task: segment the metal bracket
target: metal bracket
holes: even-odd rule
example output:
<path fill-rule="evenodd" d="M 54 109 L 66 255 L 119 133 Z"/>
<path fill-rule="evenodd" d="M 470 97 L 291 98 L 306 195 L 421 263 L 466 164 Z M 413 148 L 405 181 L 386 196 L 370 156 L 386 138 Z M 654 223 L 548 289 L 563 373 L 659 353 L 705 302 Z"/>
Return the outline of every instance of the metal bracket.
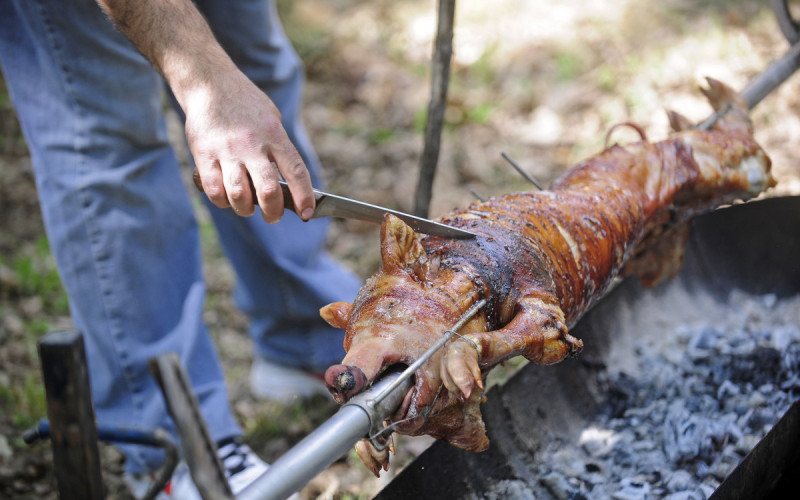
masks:
<path fill-rule="evenodd" d="M 158 428 L 153 431 L 124 427 L 106 426 L 98 423 L 97 428 L 97 438 L 102 442 L 134 444 L 162 448 L 165 454 L 165 460 L 154 481 L 142 500 L 154 500 L 167 485 L 173 474 L 179 459 L 178 447 L 168 433 L 163 428 Z M 41 419 L 36 427 L 24 432 L 23 439 L 26 444 L 31 445 L 40 440 L 50 439 L 52 435 L 49 420 Z"/>

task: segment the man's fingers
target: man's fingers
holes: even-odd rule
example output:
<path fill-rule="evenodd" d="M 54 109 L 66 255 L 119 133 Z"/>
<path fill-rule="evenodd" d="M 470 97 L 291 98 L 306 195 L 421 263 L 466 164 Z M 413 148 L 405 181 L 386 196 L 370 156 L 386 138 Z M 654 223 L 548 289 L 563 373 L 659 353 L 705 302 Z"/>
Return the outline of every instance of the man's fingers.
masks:
<path fill-rule="evenodd" d="M 282 144 L 271 149 L 272 157 L 278 169 L 286 181 L 292 194 L 296 213 L 304 220 L 308 220 L 313 214 L 315 206 L 315 200 L 309 172 L 298 151 L 286 137 Z"/>
<path fill-rule="evenodd" d="M 278 182 L 279 180 L 278 172 L 272 164 L 268 162 L 261 162 L 256 168 L 248 165 L 253 184 L 253 189 L 262 213 L 262 216 L 266 222 L 271 223 L 277 222 L 283 214 L 284 210 L 284 203 L 282 191 Z"/>
<path fill-rule="evenodd" d="M 230 163 L 222 165 L 224 187 L 226 192 L 227 198 L 231 206 L 237 215 L 244 216 L 251 216 L 254 212 L 254 202 L 251 191 L 251 181 L 244 163 Z"/>
<path fill-rule="evenodd" d="M 216 206 L 220 208 L 230 207 L 223 181 L 223 176 L 219 164 L 215 162 L 213 164 L 205 165 L 198 164 L 196 168 L 193 180 L 198 189 L 204 192 L 211 202 Z"/>
<path fill-rule="evenodd" d="M 198 191 L 202 193 L 204 192 L 204 189 L 202 184 L 202 180 L 199 172 L 197 168 L 195 167 L 193 171 L 192 178 L 193 183 Z"/>

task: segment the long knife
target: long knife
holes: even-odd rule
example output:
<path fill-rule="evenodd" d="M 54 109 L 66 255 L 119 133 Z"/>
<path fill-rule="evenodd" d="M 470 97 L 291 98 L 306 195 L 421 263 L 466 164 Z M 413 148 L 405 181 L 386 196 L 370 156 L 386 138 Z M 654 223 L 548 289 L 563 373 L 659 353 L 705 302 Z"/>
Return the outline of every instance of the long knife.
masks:
<path fill-rule="evenodd" d="M 382 223 L 385 214 L 391 214 L 401 219 L 416 231 L 426 234 L 457 239 L 464 239 L 476 237 L 474 233 L 440 223 L 387 208 L 331 194 L 314 189 L 316 207 L 312 218 L 327 217 L 335 217 L 359 220 L 369 222 Z M 284 199 L 285 208 L 294 212 L 294 202 L 286 181 L 280 181 Z"/>
<path fill-rule="evenodd" d="M 313 189 L 316 205 L 315 211 L 311 218 L 334 217 L 359 220 L 369 222 L 382 223 L 385 214 L 391 214 L 401 219 L 416 231 L 426 234 L 456 239 L 465 239 L 477 237 L 474 233 L 440 223 L 383 207 L 339 196 Z M 289 210 L 296 213 L 292 196 L 287 183 L 283 181 L 279 181 L 283 193 L 284 207 Z M 195 169 L 193 173 L 193 182 L 199 191 L 204 192 L 198 171 Z M 253 200 L 257 202 L 254 192 Z"/>

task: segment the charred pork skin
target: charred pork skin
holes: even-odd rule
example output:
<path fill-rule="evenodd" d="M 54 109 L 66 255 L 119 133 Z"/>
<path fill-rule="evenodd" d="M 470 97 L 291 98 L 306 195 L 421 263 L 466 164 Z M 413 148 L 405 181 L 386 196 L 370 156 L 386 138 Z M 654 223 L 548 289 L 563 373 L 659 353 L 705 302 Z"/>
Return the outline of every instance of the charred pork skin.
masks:
<path fill-rule="evenodd" d="M 466 450 L 481 451 L 489 446 L 480 412 L 485 374 L 500 362 L 520 354 L 534 363 L 551 364 L 578 353 L 584 344 L 568 331 L 617 276 L 636 275 L 646 286 L 673 275 L 680 265 L 691 219 L 698 214 L 735 201 L 750 199 L 776 184 L 770 174 L 770 160 L 755 140 L 744 102 L 738 94 L 716 80 L 709 80 L 709 88 L 703 90 L 715 110 L 724 111 L 710 131 L 691 129 L 686 118 L 671 112 L 670 120 L 675 132 L 664 141 L 653 143 L 646 140 L 624 146 L 615 145 L 565 172 L 548 190 L 510 194 L 474 203 L 439 220 L 479 235 L 473 240 L 453 240 L 432 236 L 421 237 L 399 219 L 387 215 L 381 230 L 382 268 L 369 278 L 352 304 L 340 302 L 325 306 L 320 313 L 330 324 L 346 330 L 344 361 L 328 369 L 324 378 L 334 398 L 341 403 L 368 387 L 388 366 L 413 364 L 472 304 L 483 298 L 488 302 L 451 340 L 415 373 L 415 383 L 391 420 L 398 432 L 411 435 L 429 434 Z M 388 465 L 388 455 L 363 442 L 356 446 L 362 459 L 376 475 Z"/>

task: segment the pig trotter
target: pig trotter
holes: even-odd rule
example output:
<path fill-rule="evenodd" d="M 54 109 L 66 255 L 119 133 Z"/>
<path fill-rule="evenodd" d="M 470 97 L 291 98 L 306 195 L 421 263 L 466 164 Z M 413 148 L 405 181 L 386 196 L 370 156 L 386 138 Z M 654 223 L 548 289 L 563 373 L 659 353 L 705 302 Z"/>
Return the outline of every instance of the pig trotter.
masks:
<path fill-rule="evenodd" d="M 356 443 L 355 447 L 357 454 L 369 471 L 377 477 L 380 477 L 380 470 L 388 471 L 389 467 L 390 446 L 379 450 L 368 440 L 363 439 Z"/>
<path fill-rule="evenodd" d="M 462 403 L 469 399 L 475 386 L 483 390 L 482 374 L 479 364 L 477 344 L 467 337 L 450 344 L 444 355 L 440 376 L 446 389 L 456 395 Z"/>

